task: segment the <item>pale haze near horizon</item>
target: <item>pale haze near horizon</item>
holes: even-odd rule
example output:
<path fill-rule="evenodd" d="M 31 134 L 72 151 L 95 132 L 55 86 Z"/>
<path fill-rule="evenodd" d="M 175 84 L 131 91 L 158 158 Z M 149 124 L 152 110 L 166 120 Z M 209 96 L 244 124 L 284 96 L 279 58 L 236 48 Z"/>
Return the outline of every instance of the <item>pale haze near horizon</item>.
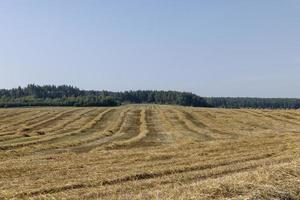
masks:
<path fill-rule="evenodd" d="M 71 85 L 84 89 L 107 90 L 118 91 L 144 89 L 189 91 L 204 96 L 238 96 L 261 97 L 300 97 L 300 1 L 293 0 L 281 1 L 266 0 L 242 1 L 198 1 L 194 0 L 180 1 L 175 0 L 157 1 L 140 0 L 116 1 L 66 1 L 49 1 L 14 0 L 10 1 L 0 1 L 0 88 L 11 88 L 19 86 L 25 86 L 30 83 L 39 84 Z"/>

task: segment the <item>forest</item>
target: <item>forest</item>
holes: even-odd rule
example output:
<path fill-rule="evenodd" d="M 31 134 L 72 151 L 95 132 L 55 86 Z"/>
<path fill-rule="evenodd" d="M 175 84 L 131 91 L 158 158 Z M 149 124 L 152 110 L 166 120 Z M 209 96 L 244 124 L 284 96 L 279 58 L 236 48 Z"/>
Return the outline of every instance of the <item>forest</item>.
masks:
<path fill-rule="evenodd" d="M 118 92 L 87 90 L 82 90 L 76 87 L 65 85 L 59 86 L 49 85 L 41 86 L 33 84 L 29 84 L 28 86 L 9 89 L 0 89 L 0 107 L 16 107 L 39 106 L 90 106 L 117 106 L 127 104 L 156 104 L 175 105 L 199 107 L 237 108 L 255 108 L 286 109 L 296 109 L 300 108 L 300 99 L 292 98 L 260 98 L 238 97 L 202 97 L 189 92 L 167 91 L 145 90 Z"/>

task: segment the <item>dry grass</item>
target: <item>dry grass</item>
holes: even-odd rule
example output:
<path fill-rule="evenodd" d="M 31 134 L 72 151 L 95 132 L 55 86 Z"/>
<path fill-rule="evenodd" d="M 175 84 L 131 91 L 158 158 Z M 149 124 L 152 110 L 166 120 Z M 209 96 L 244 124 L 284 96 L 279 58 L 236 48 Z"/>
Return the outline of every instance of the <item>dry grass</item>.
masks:
<path fill-rule="evenodd" d="M 300 199 L 300 111 L 296 110 L 214 109 L 189 108 L 174 106 L 133 105 L 116 108 L 40 108 L 0 109 L 0 199 L 190 199 Z"/>

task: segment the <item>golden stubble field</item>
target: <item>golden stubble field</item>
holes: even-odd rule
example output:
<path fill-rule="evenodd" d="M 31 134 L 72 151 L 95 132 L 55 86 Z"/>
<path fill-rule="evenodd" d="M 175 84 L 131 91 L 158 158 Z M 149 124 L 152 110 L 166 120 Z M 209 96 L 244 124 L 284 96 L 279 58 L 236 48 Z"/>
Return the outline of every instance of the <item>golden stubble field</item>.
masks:
<path fill-rule="evenodd" d="M 131 105 L 111 108 L 38 108 L 0 109 L 0 199 L 191 199 L 300 199 L 300 110 L 217 109 L 199 108 L 191 108 L 175 106 L 141 105 Z"/>

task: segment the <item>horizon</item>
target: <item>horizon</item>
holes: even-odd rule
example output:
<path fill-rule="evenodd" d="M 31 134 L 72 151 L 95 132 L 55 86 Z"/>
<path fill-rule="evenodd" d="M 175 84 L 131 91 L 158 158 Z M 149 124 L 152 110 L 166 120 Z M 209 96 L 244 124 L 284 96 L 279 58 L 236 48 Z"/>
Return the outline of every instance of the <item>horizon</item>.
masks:
<path fill-rule="evenodd" d="M 30 83 L 38 85 L 72 85 L 85 90 L 127 91 L 134 90 L 165 90 L 190 92 L 205 97 L 241 97 L 264 98 L 300 98 L 300 93 L 296 92 L 300 85 L 299 77 L 300 71 L 300 12 L 300 2 L 291 0 L 283 1 L 234 1 L 200 2 L 195 0 L 187 1 L 142 1 L 132 0 L 124 2 L 98 1 L 54 1 L 16 0 L 0 2 L 0 22 L 1 26 L 0 37 L 1 46 L 0 53 L 0 88 L 10 88 L 24 87 Z"/>
<path fill-rule="evenodd" d="M 9 90 L 16 89 L 20 87 L 23 89 L 24 88 L 30 85 L 41 86 L 39 87 L 48 86 L 57 86 L 55 87 L 64 86 L 68 86 L 76 88 L 82 91 L 90 91 L 103 92 L 101 91 L 110 92 L 119 92 L 124 93 L 122 92 L 127 92 L 134 91 L 132 92 L 139 91 L 150 91 L 167 92 L 171 92 L 190 93 L 196 95 L 200 97 L 207 98 L 249 98 L 268 99 L 300 99 L 300 98 L 294 97 L 269 97 L 245 96 L 204 96 L 200 94 L 195 93 L 190 91 L 178 90 L 160 90 L 150 89 L 144 90 L 146 89 L 130 90 L 123 90 L 117 91 L 101 89 L 86 89 L 82 88 L 72 85 L 62 84 L 64 85 L 55 85 L 51 84 L 41 85 L 30 83 L 32 84 L 28 84 L 25 86 L 19 86 L 12 88 L 0 88 L 0 90 L 4 89 L 5 90 Z"/>

